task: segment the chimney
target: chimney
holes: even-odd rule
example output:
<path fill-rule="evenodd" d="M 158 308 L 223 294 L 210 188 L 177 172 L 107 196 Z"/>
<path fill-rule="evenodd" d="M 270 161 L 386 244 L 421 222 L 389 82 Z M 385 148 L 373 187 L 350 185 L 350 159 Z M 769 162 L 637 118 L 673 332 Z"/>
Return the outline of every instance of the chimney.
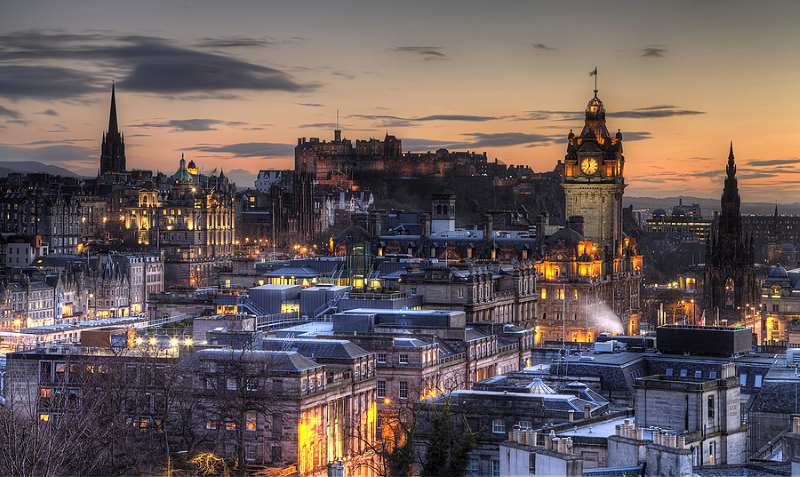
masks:
<path fill-rule="evenodd" d="M 581 216 L 570 216 L 567 221 L 567 228 L 571 229 L 577 232 L 582 235 L 584 234 L 584 218 Z"/>
<path fill-rule="evenodd" d="M 430 215 L 426 213 L 420 213 L 420 233 L 421 237 L 429 237 L 431 232 L 430 227 Z"/>
<path fill-rule="evenodd" d="M 493 216 L 490 214 L 485 214 L 484 235 L 484 240 L 493 240 Z"/>
<path fill-rule="evenodd" d="M 590 404 L 586 404 L 584 407 L 584 419 L 589 419 L 592 417 L 591 414 L 591 406 Z"/>

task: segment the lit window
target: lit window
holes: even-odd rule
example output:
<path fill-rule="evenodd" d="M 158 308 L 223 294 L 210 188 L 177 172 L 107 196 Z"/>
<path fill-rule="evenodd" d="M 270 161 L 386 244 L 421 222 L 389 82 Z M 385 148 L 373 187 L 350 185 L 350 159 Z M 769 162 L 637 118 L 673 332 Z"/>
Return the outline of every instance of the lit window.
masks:
<path fill-rule="evenodd" d="M 741 373 L 739 377 L 740 386 L 746 386 L 747 384 L 747 374 L 745 373 Z"/>
<path fill-rule="evenodd" d="M 217 428 L 217 421 L 215 420 L 208 420 L 206 424 L 206 429 L 209 430 L 216 430 Z"/>
<path fill-rule="evenodd" d="M 715 371 L 709 371 L 709 379 L 716 379 L 717 377 L 717 372 Z"/>
<path fill-rule="evenodd" d="M 257 427 L 257 417 L 255 412 L 247 412 L 246 417 L 246 427 L 245 427 L 247 431 L 256 431 Z"/>
<path fill-rule="evenodd" d="M 237 429 L 237 425 L 235 421 L 231 420 L 226 420 L 225 423 L 225 429 L 228 431 L 234 431 Z"/>
<path fill-rule="evenodd" d="M 494 419 L 492 422 L 492 432 L 495 433 L 499 434 L 503 434 L 506 432 L 505 429 L 505 422 L 501 419 Z"/>
<path fill-rule="evenodd" d="M 680 377 L 687 377 L 688 373 L 689 372 L 685 369 L 681 369 L 680 372 Z"/>
<path fill-rule="evenodd" d="M 757 373 L 754 377 L 754 387 L 757 388 L 761 388 L 762 386 L 762 375 L 758 374 Z"/>
<path fill-rule="evenodd" d="M 669 377 L 673 376 L 673 368 L 666 368 L 666 373 L 665 371 L 666 376 L 670 376 Z"/>
<path fill-rule="evenodd" d="M 702 377 L 702 371 L 700 370 L 696 370 L 694 374 L 695 379 L 701 379 Z"/>

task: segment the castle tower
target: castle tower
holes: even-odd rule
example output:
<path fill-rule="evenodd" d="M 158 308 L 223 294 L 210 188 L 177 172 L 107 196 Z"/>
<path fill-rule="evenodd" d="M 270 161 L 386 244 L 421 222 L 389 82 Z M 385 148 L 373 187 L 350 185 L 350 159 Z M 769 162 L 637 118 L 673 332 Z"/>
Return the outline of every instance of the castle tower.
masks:
<path fill-rule="evenodd" d="M 755 279 L 753 246 L 752 237 L 745 237 L 740 212 L 740 199 L 736 174 L 736 164 L 731 143 L 726 169 L 726 176 L 721 201 L 721 210 L 712 228 L 707 244 L 705 265 L 704 306 L 708 319 L 715 319 L 719 312 L 720 317 L 735 321 L 744 317 L 750 308 L 757 306 L 757 284 Z"/>
<path fill-rule="evenodd" d="M 570 131 L 565 159 L 564 180 L 563 186 L 566 198 L 565 211 L 565 218 L 583 216 L 584 236 L 601 247 L 613 252 L 623 236 L 622 227 L 622 199 L 625 186 L 623 173 L 624 163 L 621 132 L 617 132 L 615 136 L 610 136 L 605 121 L 605 108 L 596 91 L 585 108 L 585 125 L 578 136 Z"/>
<path fill-rule="evenodd" d="M 431 232 L 434 234 L 451 231 L 455 231 L 456 211 L 456 195 L 449 193 L 434 194 L 432 198 L 431 227 Z"/>
<path fill-rule="evenodd" d="M 117 118 L 115 95 L 115 88 L 112 84 L 112 90 L 110 112 L 108 130 L 103 136 L 101 148 L 100 163 L 100 174 L 103 175 L 107 173 L 120 173 L 126 171 L 126 164 L 124 138 L 119 130 Z"/>

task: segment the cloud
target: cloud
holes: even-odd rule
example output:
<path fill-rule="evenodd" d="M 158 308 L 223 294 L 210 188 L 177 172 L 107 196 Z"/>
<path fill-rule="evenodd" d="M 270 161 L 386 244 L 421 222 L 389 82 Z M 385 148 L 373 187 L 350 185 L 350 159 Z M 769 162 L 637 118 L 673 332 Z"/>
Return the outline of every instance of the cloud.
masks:
<path fill-rule="evenodd" d="M 464 114 L 439 114 L 411 117 L 406 117 L 391 115 L 356 114 L 347 116 L 350 118 L 365 120 L 378 121 L 380 127 L 409 127 L 413 126 L 418 122 L 443 121 L 468 122 L 484 122 L 497 120 L 506 118 L 507 116 L 474 115 Z"/>
<path fill-rule="evenodd" d="M 229 171 L 225 171 L 225 175 L 229 178 L 228 179 L 240 187 L 247 187 L 252 188 L 255 182 L 256 176 L 253 172 L 243 169 L 233 169 Z"/>
<path fill-rule="evenodd" d="M 655 119 L 679 116 L 693 116 L 707 114 L 703 111 L 687 109 L 672 105 L 655 105 L 628 110 L 616 111 L 610 111 L 606 113 L 606 117 L 613 118 L 644 119 Z M 581 111 L 555 110 L 532 110 L 512 119 L 519 121 L 541 121 L 545 120 L 558 121 L 577 121 L 583 119 L 585 113 Z"/>
<path fill-rule="evenodd" d="M 338 126 L 342 126 L 334 122 L 319 122 L 317 123 L 307 123 L 298 125 L 299 128 L 326 129 L 334 129 Z"/>
<path fill-rule="evenodd" d="M 623 138 L 623 142 L 629 142 L 643 140 L 652 139 L 652 134 L 648 131 L 627 131 L 629 132 L 622 131 Z"/>
<path fill-rule="evenodd" d="M 498 148 L 522 145 L 530 147 L 555 143 L 563 139 L 563 135 L 545 135 L 532 133 L 514 132 L 484 133 L 478 132 L 461 134 L 466 139 L 449 141 L 418 138 L 402 139 L 404 149 L 411 151 L 429 150 L 442 148 L 457 149 Z"/>
<path fill-rule="evenodd" d="M 319 107 L 323 107 L 326 105 L 319 103 L 296 103 L 296 104 L 301 106 L 319 108 Z"/>
<path fill-rule="evenodd" d="M 233 36 L 229 37 L 210 37 L 204 38 L 194 44 L 194 46 L 202 48 L 236 48 L 259 47 L 269 46 L 274 44 L 274 40 L 267 38 L 258 38 L 239 36 Z"/>
<path fill-rule="evenodd" d="M 17 119 L 21 118 L 21 113 L 15 110 L 10 109 L 0 105 L 0 116 L 3 117 L 7 117 L 13 119 Z"/>
<path fill-rule="evenodd" d="M 184 151 L 192 151 L 228 155 L 231 157 L 278 157 L 288 156 L 293 154 L 293 145 L 289 144 L 273 143 L 239 143 L 224 145 L 214 145 L 208 144 L 189 147 L 181 149 Z"/>
<path fill-rule="evenodd" d="M 247 123 L 236 121 L 226 121 L 214 119 L 199 118 L 189 119 L 170 120 L 159 122 L 154 122 L 133 124 L 128 127 L 135 128 L 168 128 L 174 131 L 209 131 L 216 130 L 215 126 L 219 125 L 232 126 L 240 126 Z"/>
<path fill-rule="evenodd" d="M 606 116 L 617 118 L 633 118 L 638 119 L 661 118 L 679 116 L 683 116 L 704 115 L 704 111 L 693 110 L 680 108 L 672 105 L 658 105 L 653 106 L 624 111 L 609 112 Z"/>
<path fill-rule="evenodd" d="M 789 159 L 784 159 L 762 160 L 757 160 L 751 161 L 746 165 L 753 167 L 775 166 L 778 165 L 789 165 L 800 164 L 800 159 L 796 158 L 791 158 Z"/>
<path fill-rule="evenodd" d="M 35 114 L 42 115 L 51 116 L 55 117 L 59 116 L 59 114 L 56 110 L 52 109 L 46 109 Z"/>
<path fill-rule="evenodd" d="M 0 144 L 0 160 L 19 161 L 39 161 L 52 164 L 61 164 L 79 161 L 84 162 L 94 158 L 97 154 L 95 149 L 65 143 L 57 144 L 56 143 L 38 146 L 20 146 L 8 144 Z"/>
<path fill-rule="evenodd" d="M 93 74 L 69 68 L 52 66 L 0 65 L 0 96 L 15 99 L 29 98 L 34 99 L 68 99 L 103 90 L 97 82 L 98 78 Z"/>
<path fill-rule="evenodd" d="M 442 47 L 436 46 L 399 46 L 392 49 L 392 51 L 400 53 L 415 55 L 422 57 L 425 61 L 446 59 L 448 57 L 444 52 Z"/>
<path fill-rule="evenodd" d="M 551 51 L 555 50 L 556 48 L 543 43 L 533 43 L 532 46 L 536 50 Z"/>
<path fill-rule="evenodd" d="M 99 34 L 74 34 L 52 33 L 33 30 L 0 35 L 0 61 L 19 63 L 0 66 L 0 95 L 13 98 L 70 98 L 101 90 L 106 90 L 109 77 L 121 78 L 117 85 L 123 90 L 166 95 L 193 95 L 229 93 L 233 91 L 273 91 L 300 92 L 316 89 L 317 84 L 299 82 L 286 72 L 279 69 L 246 61 L 230 55 L 188 48 L 168 39 L 150 36 Z M 90 71 L 72 69 L 77 62 L 88 63 Z"/>
<path fill-rule="evenodd" d="M 666 47 L 662 45 L 653 45 L 646 47 L 642 48 L 641 53 L 641 57 L 656 58 L 663 58 L 668 51 Z"/>

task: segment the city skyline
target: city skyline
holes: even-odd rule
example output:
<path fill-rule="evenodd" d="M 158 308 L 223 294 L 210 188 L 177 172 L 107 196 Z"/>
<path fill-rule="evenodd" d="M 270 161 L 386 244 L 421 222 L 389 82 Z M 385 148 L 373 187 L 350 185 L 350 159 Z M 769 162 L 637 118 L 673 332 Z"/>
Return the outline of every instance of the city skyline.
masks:
<path fill-rule="evenodd" d="M 100 136 L 106 127 L 111 83 L 116 80 L 120 128 L 125 136 L 129 167 L 172 172 L 182 152 L 205 170 L 221 168 L 238 182 L 262 169 L 290 168 L 296 137 L 331 138 L 338 114 L 345 138 L 382 137 L 387 132 L 403 140 L 404 150 L 465 149 L 488 153 L 490 158 L 547 171 L 564 158 L 568 130 L 580 128 L 583 107 L 592 95 L 591 69 L 599 68 L 599 96 L 607 106 L 609 128 L 623 130 L 628 196 L 717 195 L 722 183 L 729 141 L 736 146 L 741 191 L 744 201 L 800 201 L 794 190 L 799 161 L 791 140 L 794 113 L 800 100 L 792 87 L 799 75 L 788 61 L 800 37 L 793 29 L 793 3 L 773 2 L 767 8 L 742 2 L 693 4 L 689 2 L 619 2 L 600 12 L 585 6 L 568 11 L 554 4 L 486 6 L 460 1 L 458 11 L 445 4 L 402 8 L 356 2 L 333 6 L 312 2 L 292 5 L 236 5 L 225 9 L 211 2 L 161 6 L 137 4 L 85 4 L 66 10 L 51 2 L 25 2 L 25 8 L 8 4 L 0 28 L 0 161 L 32 160 L 59 166 L 89 176 L 97 173 Z"/>

